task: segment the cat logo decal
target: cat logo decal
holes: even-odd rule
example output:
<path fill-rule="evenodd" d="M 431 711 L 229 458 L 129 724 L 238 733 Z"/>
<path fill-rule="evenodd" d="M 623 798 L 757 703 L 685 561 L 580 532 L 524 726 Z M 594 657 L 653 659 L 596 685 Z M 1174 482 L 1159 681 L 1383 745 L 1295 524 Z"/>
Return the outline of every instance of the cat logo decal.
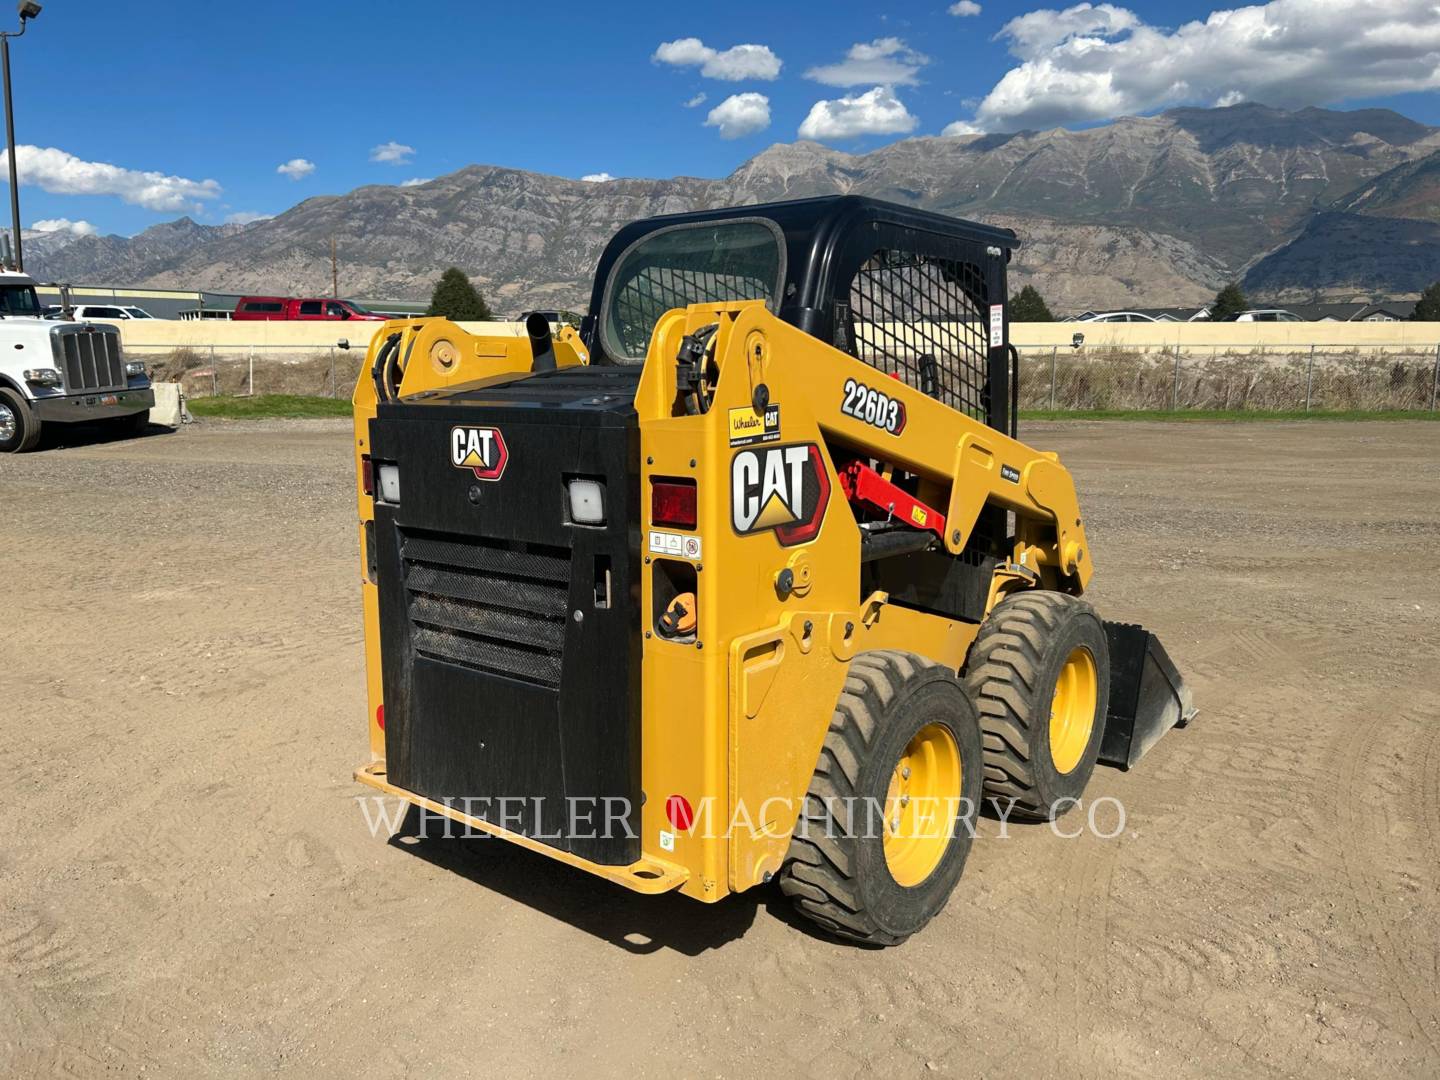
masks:
<path fill-rule="evenodd" d="M 772 530 L 783 547 L 812 541 L 818 534 L 828 502 L 831 484 L 818 445 L 807 443 L 740 450 L 732 459 L 731 486 L 732 523 L 736 534 L 744 535 Z"/>
<path fill-rule="evenodd" d="M 500 429 L 489 427 L 456 426 L 450 430 L 450 460 L 453 467 L 471 470 L 478 480 L 499 480 L 508 462 L 508 451 Z"/>

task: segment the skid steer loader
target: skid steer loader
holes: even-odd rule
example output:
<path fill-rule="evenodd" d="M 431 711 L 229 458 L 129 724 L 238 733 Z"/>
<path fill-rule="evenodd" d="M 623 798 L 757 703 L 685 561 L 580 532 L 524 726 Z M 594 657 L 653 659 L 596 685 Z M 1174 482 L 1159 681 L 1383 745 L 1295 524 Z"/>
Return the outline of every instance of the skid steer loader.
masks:
<path fill-rule="evenodd" d="M 940 911 L 960 876 L 983 799 L 1015 817 L 1045 820 L 1076 805 L 1097 762 L 1127 768 L 1193 709 L 1180 677 L 1152 634 L 1103 621 L 1082 597 L 1093 567 L 1074 484 L 1056 456 L 1016 441 L 1016 356 L 1007 340 L 1006 265 L 1018 242 L 1012 232 L 848 195 L 677 215 L 631 223 L 602 252 L 582 329 L 552 328 L 541 316 L 471 332 L 441 318 L 389 322 L 375 336 L 353 400 L 372 760 L 355 777 L 375 789 L 645 894 L 675 890 L 709 903 L 775 879 L 801 912 L 834 934 L 879 945 L 902 942 Z"/>

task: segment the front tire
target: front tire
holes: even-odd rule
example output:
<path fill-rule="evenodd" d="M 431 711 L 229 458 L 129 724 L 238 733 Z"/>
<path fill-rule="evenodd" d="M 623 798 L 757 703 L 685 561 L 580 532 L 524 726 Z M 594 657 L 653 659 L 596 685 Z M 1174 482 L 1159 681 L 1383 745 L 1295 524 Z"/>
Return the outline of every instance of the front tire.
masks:
<path fill-rule="evenodd" d="M 852 662 L 779 879 L 780 888 L 802 914 L 837 936 L 875 945 L 897 945 L 927 924 L 944 906 L 961 874 L 972 843 L 981 790 L 981 738 L 975 711 L 953 672 L 918 655 L 897 651 L 873 651 L 859 654 Z"/>
<path fill-rule="evenodd" d="M 1108 641 L 1101 621 L 1089 604 L 1071 595 L 1050 591 L 1031 591 L 1008 597 L 994 607 L 981 626 L 966 667 L 965 686 L 978 711 L 984 737 L 985 797 L 1003 814 L 1019 820 L 1049 821 L 1074 808 L 1084 791 L 1097 761 L 1108 708 L 1109 676 Z"/>
<path fill-rule="evenodd" d="M 125 436 L 135 437 L 145 433 L 149 427 L 149 410 L 142 411 L 116 418 L 107 421 L 113 431 Z"/>
<path fill-rule="evenodd" d="M 30 408 L 28 403 L 20 394 L 6 387 L 0 387 L 0 453 L 14 453 L 30 451 L 38 443 L 41 433 L 41 423 Z"/>

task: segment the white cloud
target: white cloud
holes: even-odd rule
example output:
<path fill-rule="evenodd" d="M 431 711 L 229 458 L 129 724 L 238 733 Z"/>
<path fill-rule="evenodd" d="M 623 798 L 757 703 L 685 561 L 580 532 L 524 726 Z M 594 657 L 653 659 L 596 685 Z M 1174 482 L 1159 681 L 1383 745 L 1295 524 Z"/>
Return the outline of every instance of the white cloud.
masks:
<path fill-rule="evenodd" d="M 949 14 L 959 17 L 975 16 L 980 14 L 982 10 L 981 5 L 973 0 L 959 0 L 948 8 Z"/>
<path fill-rule="evenodd" d="M 903 134 L 911 131 L 917 126 L 917 120 L 898 99 L 890 87 L 878 86 L 863 94 L 816 102 L 799 128 L 800 138 L 818 140 L 835 140 L 870 134 Z"/>
<path fill-rule="evenodd" d="M 929 63 L 929 57 L 910 48 L 898 37 L 885 37 L 866 43 L 853 44 L 841 63 L 812 68 L 806 72 L 806 77 L 829 86 L 846 87 L 861 85 L 912 85 L 917 82 L 916 75 L 920 68 Z"/>
<path fill-rule="evenodd" d="M 771 120 L 769 99 L 764 95 L 752 92 L 731 95 L 710 111 L 704 125 L 718 128 L 720 136 L 725 139 L 735 139 L 761 131 L 769 127 Z"/>
<path fill-rule="evenodd" d="M 1246 99 L 1244 94 L 1235 90 L 1229 90 L 1214 101 L 1214 106 L 1218 108 L 1234 106 L 1243 103 Z"/>
<path fill-rule="evenodd" d="M 1408 0 L 1347 4 L 1329 0 L 1274 0 L 1265 4 L 1218 11 L 1172 30 L 1148 26 L 1130 10 L 1107 4 L 1082 4 L 1060 11 L 1035 11 L 1011 20 L 999 32 L 1021 63 L 1004 75 L 979 105 L 975 122 L 989 130 L 1013 130 L 1106 119 L 1186 103 L 1233 103 L 1247 99 L 1286 108 L 1440 89 L 1440 19 L 1435 0 Z"/>
<path fill-rule="evenodd" d="M 369 157 L 372 162 L 400 165 L 407 164 L 416 152 L 413 147 L 393 141 L 389 141 L 371 148 Z"/>
<path fill-rule="evenodd" d="M 764 45 L 740 44 L 720 52 L 707 46 L 698 38 L 690 37 L 662 43 L 652 56 L 652 60 L 674 66 L 700 66 L 702 76 L 725 81 L 739 81 L 749 79 L 772 81 L 778 77 L 782 62 L 771 49 Z"/>
<path fill-rule="evenodd" d="M 970 121 L 957 120 L 947 125 L 942 131 L 943 136 L 959 136 L 984 134 L 983 129 Z"/>
<path fill-rule="evenodd" d="M 581 177 L 582 182 L 597 183 L 603 183 L 611 181 L 616 178 L 607 172 L 601 172 L 599 173 L 587 174 Z"/>
<path fill-rule="evenodd" d="M 95 235 L 97 231 L 96 227 L 87 221 L 62 218 L 42 219 L 31 224 L 30 229 L 37 232 L 69 232 L 77 236 L 88 236 Z"/>
<path fill-rule="evenodd" d="M 303 158 L 294 158 L 276 167 L 276 173 L 289 177 L 293 181 L 297 181 L 314 172 L 316 168 L 314 163 Z"/>
<path fill-rule="evenodd" d="M 86 161 L 62 150 L 22 144 L 17 149 L 16 162 L 20 183 L 36 186 L 52 194 L 79 195 L 114 195 L 128 203 L 161 212 L 189 211 L 198 212 L 203 206 L 197 201 L 218 198 L 222 189 L 217 182 L 209 179 L 198 181 L 154 171 L 133 170 L 106 163 Z M 0 170 L 8 169 L 8 152 L 0 150 Z"/>
<path fill-rule="evenodd" d="M 684 103 L 684 108 L 694 108 L 703 104 L 707 99 L 707 94 L 703 92 L 699 92 Z"/>
<path fill-rule="evenodd" d="M 399 187 L 414 187 L 429 183 L 434 178 L 418 177 L 414 177 L 401 182 Z"/>
<path fill-rule="evenodd" d="M 271 219 L 274 215 L 251 211 L 239 211 L 228 214 L 224 219 L 226 224 L 249 224 L 260 221 Z"/>

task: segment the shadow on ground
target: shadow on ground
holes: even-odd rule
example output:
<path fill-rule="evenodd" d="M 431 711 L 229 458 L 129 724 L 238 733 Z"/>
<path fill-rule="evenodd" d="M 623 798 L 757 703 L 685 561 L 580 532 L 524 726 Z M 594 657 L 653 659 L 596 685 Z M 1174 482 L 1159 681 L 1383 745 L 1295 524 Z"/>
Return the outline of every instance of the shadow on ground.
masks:
<path fill-rule="evenodd" d="M 422 832 L 414 807 L 388 844 L 574 927 L 633 954 L 641 955 L 669 949 L 692 957 L 739 939 L 749 930 L 762 903 L 781 899 L 774 889 L 758 889 L 709 905 L 675 893 L 642 895 L 515 845 L 481 834 L 445 836 Z"/>

